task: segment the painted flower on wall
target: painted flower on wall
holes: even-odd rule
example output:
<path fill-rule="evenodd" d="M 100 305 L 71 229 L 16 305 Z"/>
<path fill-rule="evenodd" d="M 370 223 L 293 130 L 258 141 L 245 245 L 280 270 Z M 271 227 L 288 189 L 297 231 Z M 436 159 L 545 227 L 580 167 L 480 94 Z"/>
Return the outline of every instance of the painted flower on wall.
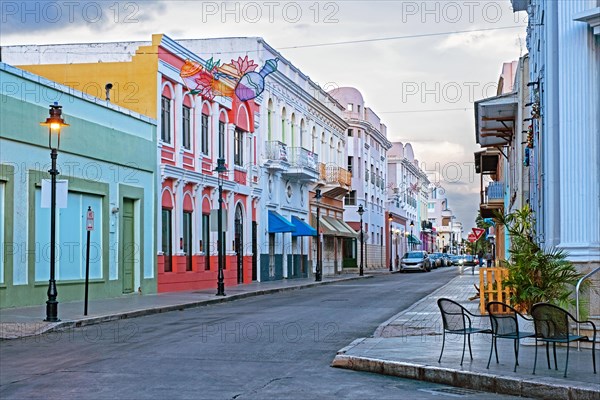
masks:
<path fill-rule="evenodd" d="M 243 59 L 239 56 L 237 61 L 231 60 L 230 64 L 234 67 L 237 72 L 238 76 L 241 76 L 248 72 L 254 71 L 258 66 L 258 64 L 254 64 L 254 60 L 249 60 L 247 54 Z"/>

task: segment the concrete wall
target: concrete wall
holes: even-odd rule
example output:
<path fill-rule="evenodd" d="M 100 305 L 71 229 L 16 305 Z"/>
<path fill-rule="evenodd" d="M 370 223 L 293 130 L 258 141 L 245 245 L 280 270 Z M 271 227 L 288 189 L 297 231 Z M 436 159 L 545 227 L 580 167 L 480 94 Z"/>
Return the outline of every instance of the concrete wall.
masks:
<path fill-rule="evenodd" d="M 155 121 L 148 118 L 83 94 L 5 64 L 0 64 L 2 85 L 0 95 L 2 118 L 0 122 L 0 181 L 3 187 L 3 239 L 2 280 L 0 284 L 0 306 L 6 307 L 42 304 L 46 299 L 49 253 L 49 210 L 40 207 L 41 181 L 49 177 L 48 128 L 38 125 L 48 117 L 48 104 L 58 100 L 63 107 L 63 116 L 70 126 L 62 129 L 58 160 L 59 179 L 68 180 L 70 201 L 65 208 L 57 211 L 57 239 L 58 251 L 57 270 L 59 302 L 83 298 L 82 275 L 74 265 L 84 266 L 83 241 L 65 242 L 60 237 L 82 238 L 85 222 L 83 213 L 89 202 L 94 205 L 96 221 L 92 234 L 93 252 L 90 258 L 94 278 L 90 288 L 90 298 L 116 297 L 123 293 L 123 262 L 128 253 L 133 257 L 134 290 L 140 289 L 143 293 L 156 292 L 155 231 Z M 123 202 L 126 197 L 134 200 L 134 241 L 129 252 L 121 239 Z M 71 264 L 68 274 L 64 268 Z"/>

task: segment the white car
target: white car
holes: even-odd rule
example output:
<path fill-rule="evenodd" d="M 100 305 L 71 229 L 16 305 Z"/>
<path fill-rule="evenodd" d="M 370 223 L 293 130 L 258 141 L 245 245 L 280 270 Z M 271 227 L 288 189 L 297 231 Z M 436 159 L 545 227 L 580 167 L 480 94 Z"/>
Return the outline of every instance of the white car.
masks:
<path fill-rule="evenodd" d="M 400 264 L 400 272 L 404 272 L 408 270 L 419 270 L 425 272 L 431 272 L 431 262 L 426 251 L 411 251 L 406 253 L 402 258 Z"/>

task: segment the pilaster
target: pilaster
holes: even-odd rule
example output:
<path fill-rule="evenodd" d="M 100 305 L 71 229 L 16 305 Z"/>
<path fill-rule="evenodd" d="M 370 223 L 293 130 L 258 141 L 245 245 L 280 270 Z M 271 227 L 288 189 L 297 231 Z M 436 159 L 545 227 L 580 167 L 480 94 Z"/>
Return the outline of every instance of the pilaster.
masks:
<path fill-rule="evenodd" d="M 585 24 L 572 20 L 573 15 L 588 8 L 590 2 L 585 0 L 572 0 L 567 2 L 558 2 L 558 33 L 560 40 L 559 69 L 565 73 L 557 75 L 560 95 L 558 97 L 560 118 L 558 150 L 560 154 L 560 240 L 559 247 L 569 252 L 572 261 L 600 261 L 600 185 L 599 181 L 600 120 L 598 111 L 600 107 L 600 95 L 597 89 L 600 85 L 600 54 L 597 43 L 591 29 Z"/>

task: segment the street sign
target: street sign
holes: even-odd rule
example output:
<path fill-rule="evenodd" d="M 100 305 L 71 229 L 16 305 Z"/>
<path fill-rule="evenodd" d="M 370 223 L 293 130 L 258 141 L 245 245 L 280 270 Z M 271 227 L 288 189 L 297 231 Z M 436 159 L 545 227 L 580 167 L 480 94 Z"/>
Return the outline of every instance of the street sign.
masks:
<path fill-rule="evenodd" d="M 475 241 L 479 240 L 485 232 L 485 229 L 479 228 L 472 228 L 473 233 L 475 236 Z"/>
<path fill-rule="evenodd" d="M 91 207 L 89 207 L 87 212 L 86 225 L 86 230 L 88 231 L 92 231 L 94 228 L 94 213 L 91 209 Z"/>
<path fill-rule="evenodd" d="M 477 241 L 476 235 L 473 233 L 469 233 L 468 236 L 468 241 L 472 243 L 475 243 L 473 242 Z"/>

